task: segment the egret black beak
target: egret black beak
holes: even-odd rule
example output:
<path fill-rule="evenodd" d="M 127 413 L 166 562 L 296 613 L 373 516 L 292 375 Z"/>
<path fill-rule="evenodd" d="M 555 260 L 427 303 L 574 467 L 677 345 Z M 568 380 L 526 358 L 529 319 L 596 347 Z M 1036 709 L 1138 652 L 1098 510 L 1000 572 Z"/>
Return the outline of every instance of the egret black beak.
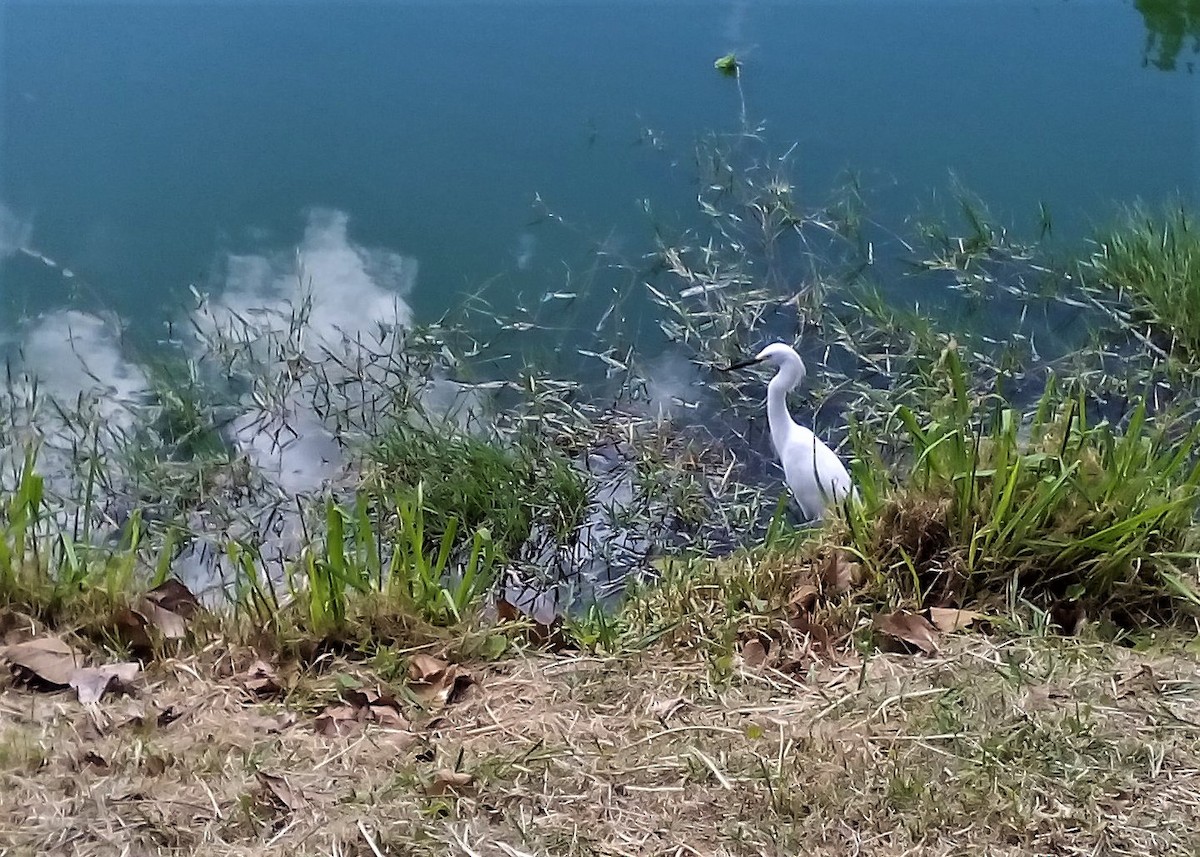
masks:
<path fill-rule="evenodd" d="M 762 360 L 758 358 L 752 358 L 736 362 L 727 367 L 715 367 L 722 372 L 730 372 L 739 370 L 751 366 L 756 365 L 762 362 Z"/>

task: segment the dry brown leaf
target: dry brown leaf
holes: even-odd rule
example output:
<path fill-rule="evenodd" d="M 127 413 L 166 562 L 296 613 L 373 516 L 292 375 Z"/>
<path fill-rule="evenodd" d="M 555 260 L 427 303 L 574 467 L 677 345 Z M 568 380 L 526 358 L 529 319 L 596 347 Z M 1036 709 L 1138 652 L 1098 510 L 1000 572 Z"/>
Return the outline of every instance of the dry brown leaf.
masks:
<path fill-rule="evenodd" d="M 394 707 L 379 705 L 373 705 L 369 707 L 370 719 L 374 722 L 386 728 L 408 730 L 412 724 Z"/>
<path fill-rule="evenodd" d="M 843 594 L 862 581 L 862 570 L 860 564 L 848 558 L 845 552 L 839 550 L 828 554 L 821 568 L 821 577 L 822 583 L 827 590 L 836 594 Z"/>
<path fill-rule="evenodd" d="M 361 728 L 360 713 L 362 709 L 347 705 L 330 705 L 315 719 L 314 726 L 316 733 L 330 737 L 334 737 L 347 734 L 356 731 Z"/>
<path fill-rule="evenodd" d="M 199 603 L 187 587 L 175 580 L 169 580 L 144 594 L 131 609 L 123 609 L 117 614 L 116 624 L 124 639 L 136 651 L 147 651 L 151 649 L 155 638 L 171 641 L 181 640 L 186 636 L 189 622 L 201 609 Z"/>
<path fill-rule="evenodd" d="M 149 623 L 145 617 L 127 608 L 121 608 L 114 617 L 114 623 L 120 636 L 134 652 L 149 652 L 153 646 L 153 642 L 147 629 Z"/>
<path fill-rule="evenodd" d="M 803 612 L 811 612 L 817 602 L 819 594 L 818 588 L 811 584 L 806 583 L 799 586 L 794 590 L 789 599 L 789 606 L 798 611 Z"/>
<path fill-rule="evenodd" d="M 427 655 L 417 654 L 410 660 L 409 673 L 412 689 L 416 697 L 425 705 L 436 704 L 444 706 L 452 704 L 460 698 L 473 681 L 472 675 L 453 664 L 449 664 Z"/>
<path fill-rule="evenodd" d="M 289 785 L 284 777 L 259 771 L 256 776 L 268 796 L 273 797 L 275 802 L 282 807 L 290 811 L 299 811 L 305 809 L 308 803 L 301 792 Z"/>
<path fill-rule="evenodd" d="M 343 692 L 343 701 L 359 709 L 359 719 L 376 723 L 387 728 L 398 729 L 408 729 L 411 725 L 402 713 L 400 703 L 393 694 L 377 689 L 349 689 Z"/>
<path fill-rule="evenodd" d="M 83 661 L 81 654 L 59 638 L 47 636 L 6 647 L 3 652 L 3 657 L 27 680 L 35 680 L 58 687 L 70 686 L 72 676 L 81 665 Z"/>
<path fill-rule="evenodd" d="M 410 680 L 417 682 L 433 682 L 448 668 L 449 664 L 431 656 L 423 654 L 415 654 L 410 658 L 408 672 Z"/>
<path fill-rule="evenodd" d="M 463 795 L 473 791 L 474 777 L 466 773 L 443 769 L 436 772 L 434 779 L 427 791 L 429 795 L 444 795 L 448 794 Z"/>
<path fill-rule="evenodd" d="M 135 606 L 132 612 L 143 620 L 145 627 L 154 628 L 165 640 L 180 640 L 187 636 L 187 623 L 183 617 L 147 598 L 142 598 Z"/>
<path fill-rule="evenodd" d="M 69 685 L 76 689 L 79 701 L 83 704 L 97 703 L 114 682 L 119 686 L 128 686 L 140 671 L 140 665 L 133 662 L 123 662 L 96 667 L 86 667 L 75 669 L 69 681 Z"/>
<path fill-rule="evenodd" d="M 741 654 L 743 662 L 748 668 L 756 668 L 762 665 L 766 661 L 767 655 L 767 650 L 763 643 L 757 639 L 751 639 L 743 645 Z"/>
<path fill-rule="evenodd" d="M 568 641 L 563 631 L 562 619 L 552 613 L 543 613 L 541 616 L 529 613 L 505 599 L 499 599 L 495 606 L 497 620 L 501 622 L 517 622 L 523 620 L 527 623 L 526 638 L 540 647 L 545 647 L 552 651 L 557 651 L 565 647 Z"/>
<path fill-rule="evenodd" d="M 180 581 L 173 579 L 169 579 L 145 594 L 145 599 L 170 612 L 186 619 L 191 619 L 202 609 L 194 594 Z"/>
<path fill-rule="evenodd" d="M 876 630 L 888 637 L 913 646 L 927 654 L 934 654 L 937 650 L 938 632 L 934 626 L 921 615 L 903 610 L 899 610 L 892 613 L 877 616 L 874 623 Z"/>
<path fill-rule="evenodd" d="M 399 712 L 400 704 L 394 695 L 377 689 L 357 689 L 351 688 L 343 691 L 342 696 L 344 702 L 357 708 L 369 708 L 373 706 L 391 707 Z"/>
<path fill-rule="evenodd" d="M 830 652 L 833 647 L 833 636 L 828 628 L 812 621 L 806 613 L 795 613 L 790 618 L 789 623 L 799 633 L 808 637 L 810 652 Z"/>
<path fill-rule="evenodd" d="M 260 698 L 274 696 L 282 692 L 282 688 L 277 675 L 273 667 L 262 660 L 257 660 L 249 668 L 242 678 L 241 683 L 246 690 L 253 695 Z"/>
<path fill-rule="evenodd" d="M 931 607 L 928 611 L 930 620 L 936 629 L 944 633 L 952 633 L 969 627 L 976 622 L 989 618 L 984 614 L 969 610 L 950 608 Z"/>

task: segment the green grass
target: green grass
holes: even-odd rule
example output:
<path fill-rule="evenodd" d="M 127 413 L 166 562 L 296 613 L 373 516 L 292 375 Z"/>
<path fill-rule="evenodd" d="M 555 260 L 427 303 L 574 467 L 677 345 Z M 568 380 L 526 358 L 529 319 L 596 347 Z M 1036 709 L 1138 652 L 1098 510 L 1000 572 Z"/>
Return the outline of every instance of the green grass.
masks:
<path fill-rule="evenodd" d="M 1186 209 L 1180 206 L 1155 215 L 1141 209 L 1134 209 L 1120 226 L 1109 230 L 1098 238 L 1099 250 L 1090 260 L 1102 282 L 1131 302 L 1139 318 L 1153 326 L 1165 348 L 1193 365 L 1200 365 L 1200 226 Z"/>
<path fill-rule="evenodd" d="M 1166 605 L 1200 607 L 1196 583 L 1199 553 L 1195 514 L 1200 492 L 1200 462 L 1195 459 L 1200 426 L 1181 427 L 1148 418 L 1144 402 L 1136 405 L 1124 426 L 1089 421 L 1087 401 L 1081 393 L 1064 392 L 1051 376 L 1035 412 L 1027 418 L 996 397 L 976 400 L 968 390 L 966 372 L 952 349 L 942 367 L 949 385 L 924 420 L 904 405 L 893 412 L 910 442 L 907 463 L 894 480 L 870 451 L 868 438 L 859 438 L 856 478 L 865 503 L 849 515 L 846 543 L 876 580 L 897 596 L 928 605 L 963 605 L 1001 598 L 1010 610 L 1026 599 L 1045 607 L 1060 599 L 1081 599 L 1124 617 L 1161 616 Z"/>
<path fill-rule="evenodd" d="M 400 493 L 414 500 L 419 485 L 426 544 L 431 547 L 439 545 L 450 528 L 455 525 L 468 542 L 479 528 L 486 528 L 498 553 L 512 560 L 537 526 L 543 527 L 560 539 L 569 538 L 580 521 L 587 502 L 587 487 L 583 477 L 561 453 L 548 444 L 524 435 L 504 445 L 491 439 L 477 437 L 446 426 L 398 426 L 390 430 L 376 445 L 372 453 L 379 470 L 369 481 L 386 491 Z"/>

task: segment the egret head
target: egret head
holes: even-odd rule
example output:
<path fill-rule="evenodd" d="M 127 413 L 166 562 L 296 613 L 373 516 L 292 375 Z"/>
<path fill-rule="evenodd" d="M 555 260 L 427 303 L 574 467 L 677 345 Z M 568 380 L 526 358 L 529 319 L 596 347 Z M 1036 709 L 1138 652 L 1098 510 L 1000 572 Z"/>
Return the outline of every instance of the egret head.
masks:
<path fill-rule="evenodd" d="M 801 357 L 793 348 L 783 342 L 776 342 L 765 347 L 753 358 L 733 363 L 728 367 L 722 367 L 722 371 L 732 371 L 763 363 L 773 366 L 778 370 L 774 382 L 789 389 L 802 383 L 806 375 L 806 367 Z"/>
<path fill-rule="evenodd" d="M 781 342 L 776 342 L 765 347 L 755 356 L 755 363 L 767 363 L 779 369 L 789 366 L 795 366 L 803 370 L 803 362 L 798 353 L 790 346 Z"/>

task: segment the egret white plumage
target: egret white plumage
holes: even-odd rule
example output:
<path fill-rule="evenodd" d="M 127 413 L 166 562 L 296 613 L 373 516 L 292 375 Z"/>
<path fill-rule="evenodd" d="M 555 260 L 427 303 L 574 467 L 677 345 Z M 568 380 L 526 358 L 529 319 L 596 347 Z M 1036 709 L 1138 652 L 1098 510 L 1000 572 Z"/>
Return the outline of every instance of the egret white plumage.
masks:
<path fill-rule="evenodd" d="M 830 505 L 842 502 L 848 496 L 858 497 L 850 476 L 837 454 L 808 428 L 797 423 L 788 410 L 786 395 L 805 381 L 806 367 L 800 355 L 788 345 L 776 342 L 766 346 L 752 359 L 733 364 L 727 372 L 765 362 L 778 370 L 767 387 L 767 412 L 772 444 L 783 468 L 786 484 L 808 521 L 821 521 Z"/>

